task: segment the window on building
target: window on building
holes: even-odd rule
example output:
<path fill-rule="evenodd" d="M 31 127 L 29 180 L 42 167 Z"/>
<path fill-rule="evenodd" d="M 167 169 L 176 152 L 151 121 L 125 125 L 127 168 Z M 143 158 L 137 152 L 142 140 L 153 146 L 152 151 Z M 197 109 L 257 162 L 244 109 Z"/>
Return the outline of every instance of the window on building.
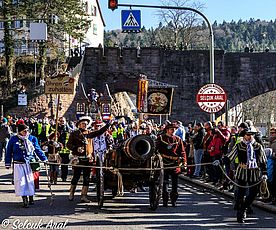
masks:
<path fill-rule="evenodd" d="M 97 16 L 97 7 L 95 6 L 91 6 L 91 15 L 93 16 Z"/>
<path fill-rule="evenodd" d="M 88 2 L 86 0 L 85 5 L 85 11 L 88 15 L 89 11 L 88 6 Z"/>
<path fill-rule="evenodd" d="M 93 24 L 93 34 L 96 35 L 97 35 L 97 24 Z"/>
<path fill-rule="evenodd" d="M 85 104 L 83 103 L 77 103 L 77 112 L 84 112 L 85 110 Z"/>
<path fill-rule="evenodd" d="M 18 20 L 14 21 L 14 28 L 19 28 L 23 27 L 23 20 Z"/>

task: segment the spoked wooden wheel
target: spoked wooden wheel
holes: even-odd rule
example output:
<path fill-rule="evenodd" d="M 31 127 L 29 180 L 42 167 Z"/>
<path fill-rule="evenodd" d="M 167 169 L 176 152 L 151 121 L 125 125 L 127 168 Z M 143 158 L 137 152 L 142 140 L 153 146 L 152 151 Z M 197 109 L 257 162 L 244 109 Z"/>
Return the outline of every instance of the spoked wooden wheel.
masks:
<path fill-rule="evenodd" d="M 97 197 L 98 207 L 103 207 L 104 199 L 104 175 L 103 168 L 97 168 L 96 170 L 97 182 L 97 186 L 96 184 L 97 190 Z M 102 163 L 98 156 L 97 158 L 96 165 L 102 167 L 103 165 L 103 161 Z"/>
<path fill-rule="evenodd" d="M 162 157 L 159 155 L 154 155 L 151 160 L 152 168 L 155 169 L 162 168 L 158 170 L 152 170 L 151 173 L 149 183 L 149 195 L 150 209 L 155 210 L 158 208 L 160 199 L 161 199 L 163 186 L 164 173 Z"/>

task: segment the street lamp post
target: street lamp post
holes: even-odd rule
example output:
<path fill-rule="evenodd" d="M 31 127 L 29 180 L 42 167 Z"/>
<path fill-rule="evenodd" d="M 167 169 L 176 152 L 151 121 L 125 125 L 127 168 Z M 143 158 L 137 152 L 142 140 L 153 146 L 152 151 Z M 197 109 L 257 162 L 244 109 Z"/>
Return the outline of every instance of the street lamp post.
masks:
<path fill-rule="evenodd" d="M 130 8 L 134 7 L 145 8 L 150 8 L 167 9 L 182 10 L 186 10 L 194 12 L 198 14 L 204 19 L 208 26 L 210 39 L 210 48 L 209 46 L 210 52 L 210 72 L 209 83 L 213 83 L 215 82 L 214 73 L 214 39 L 213 30 L 211 24 L 206 16 L 201 12 L 195 9 L 188 7 L 169 6 L 165 6 L 147 5 L 141 5 L 123 4 L 119 4 L 116 6 L 126 7 L 130 7 Z M 215 114 L 213 113 L 211 114 L 210 115 L 210 120 L 213 121 L 215 120 Z"/>
<path fill-rule="evenodd" d="M 36 48 L 36 41 L 34 41 L 34 88 L 36 91 L 37 77 L 37 63 Z"/>

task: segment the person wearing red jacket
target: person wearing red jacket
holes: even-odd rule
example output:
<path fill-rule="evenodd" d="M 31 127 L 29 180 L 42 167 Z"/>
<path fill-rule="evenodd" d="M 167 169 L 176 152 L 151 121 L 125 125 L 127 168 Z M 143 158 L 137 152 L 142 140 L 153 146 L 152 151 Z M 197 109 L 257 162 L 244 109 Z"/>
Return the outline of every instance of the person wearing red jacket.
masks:
<path fill-rule="evenodd" d="M 221 163 L 222 155 L 222 149 L 224 145 L 225 141 L 225 139 L 223 135 L 220 131 L 219 129 L 214 129 L 212 130 L 213 138 L 208 147 L 208 151 L 210 155 L 211 161 L 212 162 L 216 161 L 214 160 L 219 160 Z M 214 185 L 218 183 L 222 176 L 221 171 L 218 166 L 212 165 L 211 169 L 210 170 L 210 179 L 213 183 Z"/>

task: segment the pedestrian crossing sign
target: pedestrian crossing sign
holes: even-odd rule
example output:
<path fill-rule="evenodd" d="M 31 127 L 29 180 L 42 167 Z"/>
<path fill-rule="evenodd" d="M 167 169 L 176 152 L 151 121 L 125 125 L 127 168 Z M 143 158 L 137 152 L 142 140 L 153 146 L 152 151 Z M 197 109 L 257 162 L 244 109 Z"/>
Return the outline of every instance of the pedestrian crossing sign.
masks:
<path fill-rule="evenodd" d="M 122 27 L 122 31 L 125 32 L 140 32 L 141 26 L 141 11 L 139 10 L 123 10 L 121 11 Z"/>

